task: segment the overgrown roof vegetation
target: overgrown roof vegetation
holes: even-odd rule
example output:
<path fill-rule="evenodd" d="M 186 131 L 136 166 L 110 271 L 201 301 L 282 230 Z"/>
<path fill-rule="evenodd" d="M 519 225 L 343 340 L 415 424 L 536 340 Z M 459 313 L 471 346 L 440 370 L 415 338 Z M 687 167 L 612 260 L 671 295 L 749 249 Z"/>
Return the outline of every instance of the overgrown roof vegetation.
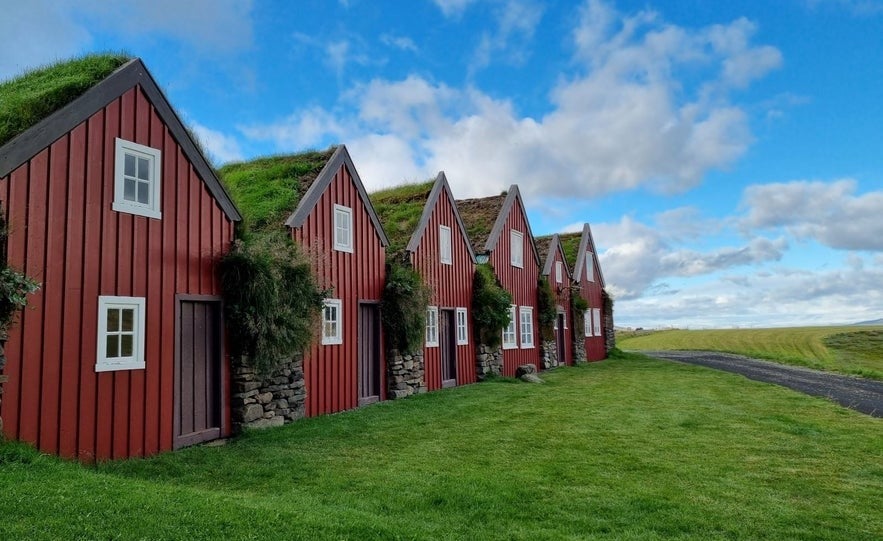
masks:
<path fill-rule="evenodd" d="M 29 71 L 15 78 L 0 83 L 0 145 L 4 145 L 18 135 L 79 97 L 131 59 L 130 55 L 118 53 L 92 54 Z"/>
<path fill-rule="evenodd" d="M 333 146 L 323 151 L 309 151 L 296 154 L 258 158 L 254 160 L 229 164 L 221 168 L 218 173 L 250 229 L 259 231 L 264 230 L 282 229 L 284 222 L 295 209 L 303 196 L 316 179 L 337 148 Z"/>
<path fill-rule="evenodd" d="M 476 254 L 484 253 L 486 243 L 496 220 L 504 204 L 507 195 L 505 191 L 501 195 L 482 198 L 458 200 L 457 206 Z"/>
<path fill-rule="evenodd" d="M 422 183 L 402 185 L 372 193 L 370 197 L 373 206 L 390 241 L 390 245 L 386 251 L 390 254 L 399 254 L 405 249 L 418 224 L 421 217 L 426 203 L 434 184 L 433 180 Z"/>
<path fill-rule="evenodd" d="M 540 256 L 541 265 L 544 265 L 548 256 L 552 240 L 552 236 L 546 235 L 548 236 L 535 237 L 535 242 L 539 256 Z"/>
<path fill-rule="evenodd" d="M 573 270 L 575 266 L 578 255 L 582 232 L 577 233 L 573 233 L 559 234 L 559 240 L 562 246 L 563 251 L 569 267 Z"/>

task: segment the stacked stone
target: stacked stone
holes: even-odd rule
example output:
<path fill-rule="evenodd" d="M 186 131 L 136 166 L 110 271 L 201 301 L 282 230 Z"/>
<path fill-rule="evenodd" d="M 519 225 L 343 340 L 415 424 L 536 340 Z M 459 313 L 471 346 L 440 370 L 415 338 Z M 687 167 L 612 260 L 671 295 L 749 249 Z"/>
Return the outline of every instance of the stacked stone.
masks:
<path fill-rule="evenodd" d="M 503 353 L 501 347 L 492 348 L 484 344 L 477 344 L 476 363 L 477 377 L 480 382 L 490 376 L 498 376 L 502 374 L 503 358 Z"/>
<path fill-rule="evenodd" d="M 0 341 L 0 405 L 2 405 L 3 384 L 8 380 L 8 376 L 2 375 L 2 373 L 6 363 L 5 350 L 5 340 Z M 2 418 L 0 418 L 0 434 L 2 434 L 3 424 Z"/>
<path fill-rule="evenodd" d="M 389 389 L 388 398 L 393 399 L 399 399 L 416 394 L 426 392 L 424 355 L 422 351 L 413 353 L 402 354 L 395 350 L 390 350 L 387 355 L 388 377 L 387 377 Z"/>
<path fill-rule="evenodd" d="M 245 428 L 263 428 L 281 425 L 304 417 L 306 393 L 303 370 L 303 359 L 299 355 L 294 361 L 284 364 L 269 376 L 262 376 L 244 362 L 239 362 L 237 367 L 233 369 L 233 386 L 232 406 L 233 428 L 237 432 Z"/>
<path fill-rule="evenodd" d="M 552 339 L 551 341 L 543 341 L 541 345 L 541 361 L 543 370 L 557 367 L 559 364 L 557 353 L 557 343 Z"/>
<path fill-rule="evenodd" d="M 616 346 L 615 337 L 615 333 L 613 317 L 612 303 L 606 303 L 604 315 L 604 335 L 606 352 L 608 353 Z"/>
<path fill-rule="evenodd" d="M 580 329 L 580 332 L 574 332 L 573 349 L 573 358 L 576 363 L 586 362 L 587 360 L 585 348 L 585 342 Z"/>

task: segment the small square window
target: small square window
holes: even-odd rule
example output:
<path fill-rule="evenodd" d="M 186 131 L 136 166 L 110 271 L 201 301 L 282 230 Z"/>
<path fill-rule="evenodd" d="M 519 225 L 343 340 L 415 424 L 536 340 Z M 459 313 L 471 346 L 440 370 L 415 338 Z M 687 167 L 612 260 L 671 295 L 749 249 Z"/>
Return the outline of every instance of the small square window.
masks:
<path fill-rule="evenodd" d="M 516 305 L 511 305 L 509 311 L 510 321 L 507 327 L 503 330 L 502 341 L 503 349 L 513 349 L 517 348 L 517 325 L 516 316 L 517 309 Z"/>
<path fill-rule="evenodd" d="M 334 249 L 340 251 L 353 253 L 353 233 L 352 210 L 351 208 L 339 205 L 334 205 Z"/>
<path fill-rule="evenodd" d="M 561 284 L 563 281 L 563 263 L 560 261 L 555 261 L 555 271 L 556 283 Z"/>
<path fill-rule="evenodd" d="M 593 253 L 587 252 L 585 258 L 586 260 L 585 264 L 586 268 L 586 277 L 587 281 L 591 282 L 595 282 L 594 275 L 594 258 Z"/>
<path fill-rule="evenodd" d="M 115 149 L 115 174 L 113 210 L 157 219 L 161 219 L 161 151 L 153 148 L 117 138 Z"/>
<path fill-rule="evenodd" d="M 520 231 L 514 230 L 510 230 L 510 261 L 512 266 L 520 268 L 524 268 L 524 235 Z"/>
<path fill-rule="evenodd" d="M 520 329 L 521 349 L 534 348 L 533 323 L 533 311 L 532 307 L 525 307 L 521 307 L 519 312 L 520 318 Z"/>
<path fill-rule="evenodd" d="M 452 243 L 451 228 L 440 224 L 439 229 L 439 244 L 440 262 L 443 264 L 452 264 Z"/>
<path fill-rule="evenodd" d="M 343 343 L 342 330 L 342 301 L 339 299 L 325 299 L 323 305 L 322 330 L 322 339 L 321 343 L 324 345 L 338 345 Z"/>
<path fill-rule="evenodd" d="M 438 308 L 434 306 L 430 306 L 427 310 L 426 323 L 426 347 L 439 347 L 438 330 Z"/>
<path fill-rule="evenodd" d="M 468 345 L 469 342 L 468 337 L 468 329 L 467 308 L 457 308 L 456 311 L 457 337 L 457 345 Z"/>
<path fill-rule="evenodd" d="M 99 296 L 98 315 L 98 342 L 95 368 L 96 372 L 119 370 L 145 369 L 144 351 L 145 339 L 145 298 L 138 297 Z"/>

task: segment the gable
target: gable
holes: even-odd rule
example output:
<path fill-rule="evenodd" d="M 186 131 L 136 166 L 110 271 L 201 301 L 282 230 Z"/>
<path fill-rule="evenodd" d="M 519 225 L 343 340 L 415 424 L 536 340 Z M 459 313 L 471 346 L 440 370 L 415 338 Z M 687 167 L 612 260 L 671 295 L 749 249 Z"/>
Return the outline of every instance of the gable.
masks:
<path fill-rule="evenodd" d="M 526 234 L 528 238 L 536 264 L 540 266 L 541 262 L 535 241 L 523 203 L 518 186 L 514 183 L 510 188 L 502 207 L 497 217 L 495 224 L 485 245 L 485 250 L 489 251 L 493 251 L 503 234 L 508 217 L 513 212 L 519 212 L 527 230 Z"/>
<path fill-rule="evenodd" d="M 411 252 L 416 252 L 428 224 L 434 211 L 438 206 L 439 199 L 443 197 L 447 198 L 458 228 L 466 244 L 470 259 L 474 264 L 475 260 L 475 254 L 465 225 L 460 215 L 456 201 L 452 193 L 444 172 L 440 172 L 437 176 L 431 192 L 424 207 L 420 222 L 414 231 L 406 249 Z"/>
<path fill-rule="evenodd" d="M 601 287 L 605 285 L 603 276 L 597 256 L 597 253 L 589 224 L 585 223 L 583 227 L 579 249 L 573 275 L 583 280 L 585 276 L 584 270 L 586 257 L 587 253 L 593 253 L 593 263 L 595 268 L 597 280 Z"/>

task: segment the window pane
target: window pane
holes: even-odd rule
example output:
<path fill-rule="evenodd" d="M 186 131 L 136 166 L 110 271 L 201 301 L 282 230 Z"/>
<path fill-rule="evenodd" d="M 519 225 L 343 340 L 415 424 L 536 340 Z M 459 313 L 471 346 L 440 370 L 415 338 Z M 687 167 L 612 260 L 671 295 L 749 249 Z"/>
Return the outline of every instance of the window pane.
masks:
<path fill-rule="evenodd" d="M 138 158 L 138 172 L 137 177 L 142 180 L 149 180 L 150 177 L 149 172 L 149 160 L 145 158 Z"/>
<path fill-rule="evenodd" d="M 129 178 L 124 178 L 124 184 L 123 199 L 129 201 L 135 201 L 136 199 L 135 193 L 136 189 L 136 180 Z"/>
<path fill-rule="evenodd" d="M 135 177 L 136 162 L 136 157 L 130 154 L 124 154 L 124 175 L 130 177 Z"/>
<path fill-rule="evenodd" d="M 133 335 L 125 334 L 127 335 L 121 335 L 120 338 L 121 342 L 120 343 L 121 348 L 120 357 L 133 357 Z"/>
<path fill-rule="evenodd" d="M 139 182 L 138 187 L 137 202 L 141 204 L 149 204 L 149 190 L 150 186 L 149 183 L 143 182 Z"/>
<path fill-rule="evenodd" d="M 106 343 L 106 358 L 114 358 L 119 357 L 119 335 L 108 335 Z"/>
<path fill-rule="evenodd" d="M 125 332 L 132 332 L 134 329 L 133 321 L 134 323 L 134 309 L 120 309 L 121 315 L 121 330 Z"/>
<path fill-rule="evenodd" d="M 119 310 L 114 308 L 108 308 L 107 311 L 107 332 L 115 332 L 119 330 Z"/>

